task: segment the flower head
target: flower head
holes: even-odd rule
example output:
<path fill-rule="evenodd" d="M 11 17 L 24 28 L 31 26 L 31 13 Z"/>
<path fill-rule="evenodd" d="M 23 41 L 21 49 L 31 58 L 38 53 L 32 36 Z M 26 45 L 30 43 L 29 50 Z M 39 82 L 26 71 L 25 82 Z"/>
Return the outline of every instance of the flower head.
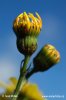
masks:
<path fill-rule="evenodd" d="M 34 62 L 34 70 L 37 71 L 44 71 L 50 68 L 54 65 L 60 61 L 60 55 L 58 51 L 57 51 L 55 47 L 49 44 L 48 44 L 44 46 L 37 55 L 34 59 L 33 64 Z"/>
<path fill-rule="evenodd" d="M 24 13 L 20 14 L 15 20 L 13 24 L 13 29 L 17 36 L 18 37 L 22 38 L 23 37 L 27 35 L 34 36 L 38 36 L 41 30 L 42 26 L 42 22 L 41 18 L 37 12 L 35 17 L 32 13 L 28 13 L 28 15 L 25 11 Z"/>
<path fill-rule="evenodd" d="M 24 83 L 23 87 L 20 92 L 18 97 L 17 100 L 24 100 L 22 99 L 27 98 L 27 100 L 44 100 L 46 99 L 42 98 L 42 94 L 39 90 L 36 84 L 26 83 L 28 82 Z M 0 100 L 9 100 L 9 98 L 3 97 L 2 96 L 2 95 L 6 96 L 5 95 L 9 96 L 7 95 L 12 95 L 13 92 L 15 88 L 17 83 L 17 79 L 12 77 L 11 79 L 10 77 L 10 83 L 8 84 L 6 84 L 2 82 L 0 82 L 0 87 L 6 88 L 5 89 L 6 91 L 2 94 L 0 96 Z M 32 94 L 31 95 L 31 93 L 32 93 Z"/>
<path fill-rule="evenodd" d="M 36 84 L 26 83 L 28 84 L 25 84 L 22 90 L 22 93 L 26 95 L 24 96 L 26 96 L 30 99 L 27 100 L 46 100 L 42 98 L 42 94 L 39 90 Z M 32 93 L 32 94 L 31 95 L 31 93 Z"/>

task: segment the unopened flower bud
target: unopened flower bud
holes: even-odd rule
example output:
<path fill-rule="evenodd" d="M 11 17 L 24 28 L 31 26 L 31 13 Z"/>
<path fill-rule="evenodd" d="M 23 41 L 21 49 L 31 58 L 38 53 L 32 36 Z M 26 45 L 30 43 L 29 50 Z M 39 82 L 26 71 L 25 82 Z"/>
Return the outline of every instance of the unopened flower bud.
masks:
<path fill-rule="evenodd" d="M 34 59 L 33 64 L 34 62 L 34 69 L 33 70 L 37 72 L 38 71 L 44 71 L 50 68 L 54 65 L 58 63 L 60 60 L 60 55 L 58 51 L 57 51 L 55 47 L 49 44 L 48 44 L 44 46 L 37 55 Z"/>
<path fill-rule="evenodd" d="M 32 13 L 28 13 L 28 15 L 25 11 L 24 13 L 20 14 L 15 20 L 13 24 L 13 29 L 17 37 L 22 38 L 26 36 L 30 36 L 28 35 L 33 36 L 38 36 L 41 30 L 42 26 L 42 22 L 41 18 L 38 14 L 37 12 L 35 17 Z"/>

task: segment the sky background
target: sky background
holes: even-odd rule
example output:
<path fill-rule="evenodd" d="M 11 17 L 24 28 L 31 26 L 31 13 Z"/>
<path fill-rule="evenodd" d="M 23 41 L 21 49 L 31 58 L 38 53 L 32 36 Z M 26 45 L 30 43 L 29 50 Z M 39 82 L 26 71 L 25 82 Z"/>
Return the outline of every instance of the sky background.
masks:
<path fill-rule="evenodd" d="M 59 51 L 61 56 L 61 60 L 60 63 L 59 63 L 49 70 L 45 72 L 41 73 L 34 74 L 29 80 L 31 82 L 38 84 L 39 89 L 42 91 L 43 95 L 64 95 L 64 98 L 54 98 L 54 100 L 66 100 L 66 44 L 65 46 L 66 42 L 66 0 L 0 0 L 0 81 L 2 81 L 7 82 L 9 77 L 14 76 L 17 78 L 19 77 L 19 73 L 20 65 L 21 60 L 25 57 L 19 53 L 16 46 L 16 37 L 12 29 L 14 19 L 21 13 L 25 11 L 28 13 L 30 12 L 34 14 L 36 13 L 34 12 L 38 12 L 41 17 L 43 22 L 43 26 L 40 34 L 38 38 L 38 49 L 31 58 L 30 62 L 33 58 L 42 47 L 43 46 L 48 43 L 49 43 L 55 46 Z M 48 100 L 53 100 L 53 98 L 48 98 Z M 2 92 L 2 90 L 0 87 L 0 92 Z"/>

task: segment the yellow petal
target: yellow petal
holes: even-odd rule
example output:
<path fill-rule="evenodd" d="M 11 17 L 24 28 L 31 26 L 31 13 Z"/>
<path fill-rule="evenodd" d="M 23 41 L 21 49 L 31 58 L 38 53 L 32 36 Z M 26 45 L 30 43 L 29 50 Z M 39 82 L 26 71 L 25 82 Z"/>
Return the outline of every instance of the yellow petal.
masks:
<path fill-rule="evenodd" d="M 16 85 L 17 83 L 17 79 L 15 77 L 11 77 L 9 78 L 10 82 L 11 82 Z"/>
<path fill-rule="evenodd" d="M 32 84 L 29 83 L 25 84 L 22 90 L 21 90 L 23 94 L 25 94 L 29 99 L 30 100 L 44 100 L 42 97 L 42 95 L 38 88 L 36 84 Z M 31 93 L 32 93 L 32 94 L 31 95 Z"/>
<path fill-rule="evenodd" d="M 41 23 L 39 24 L 41 29 L 42 27 L 42 20 L 38 13 L 36 11 L 36 15 L 39 20 L 37 21 Z"/>

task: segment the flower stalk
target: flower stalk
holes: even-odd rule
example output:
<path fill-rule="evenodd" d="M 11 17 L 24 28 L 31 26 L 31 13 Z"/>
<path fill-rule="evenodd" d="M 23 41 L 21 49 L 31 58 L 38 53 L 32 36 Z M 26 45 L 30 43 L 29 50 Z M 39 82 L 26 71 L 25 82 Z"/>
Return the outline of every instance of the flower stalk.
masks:
<path fill-rule="evenodd" d="M 20 70 L 20 74 L 16 88 L 14 92 L 12 100 L 17 100 L 18 94 L 19 96 L 20 88 L 21 90 L 24 84 L 26 71 L 27 65 L 29 61 L 30 57 L 28 54 L 26 57 L 25 55 L 25 58 L 23 66 Z M 15 96 L 17 97 L 14 97 Z"/>

